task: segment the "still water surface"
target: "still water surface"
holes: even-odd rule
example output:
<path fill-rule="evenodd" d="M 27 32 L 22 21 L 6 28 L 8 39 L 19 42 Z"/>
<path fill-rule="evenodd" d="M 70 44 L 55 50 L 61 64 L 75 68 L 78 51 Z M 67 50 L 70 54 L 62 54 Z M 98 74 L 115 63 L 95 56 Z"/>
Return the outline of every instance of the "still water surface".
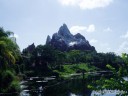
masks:
<path fill-rule="evenodd" d="M 118 93 L 120 92 L 115 90 L 110 90 L 96 91 L 88 89 L 87 85 L 91 83 L 93 82 L 91 81 L 94 81 L 96 77 L 88 78 L 84 79 L 84 80 L 80 78 L 76 78 L 64 81 L 62 81 L 58 82 L 54 77 L 47 78 L 35 77 L 30 77 L 32 78 L 27 78 L 26 80 L 21 82 L 21 86 L 23 90 L 22 91 L 20 94 L 20 96 L 116 96 L 117 92 Z M 105 94 L 102 94 L 103 93 Z"/>

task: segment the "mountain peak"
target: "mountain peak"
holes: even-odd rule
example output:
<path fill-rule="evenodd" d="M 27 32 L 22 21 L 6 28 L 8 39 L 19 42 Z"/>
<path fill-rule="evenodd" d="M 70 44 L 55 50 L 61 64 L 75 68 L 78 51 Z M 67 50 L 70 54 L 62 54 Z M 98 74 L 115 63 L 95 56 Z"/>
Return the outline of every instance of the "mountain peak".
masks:
<path fill-rule="evenodd" d="M 63 36 L 64 35 L 70 35 L 71 34 L 66 24 L 64 23 L 59 29 L 58 34 Z"/>
<path fill-rule="evenodd" d="M 67 25 L 64 23 L 63 24 L 60 28 L 68 29 Z"/>
<path fill-rule="evenodd" d="M 94 47 L 90 45 L 88 41 L 86 40 L 84 36 L 79 33 L 75 34 L 77 35 L 72 35 L 70 32 L 70 31 L 67 26 L 66 24 L 63 24 L 59 29 L 58 33 L 54 33 L 52 37 L 52 38 L 51 40 L 49 36 L 47 37 L 47 41 L 46 45 L 49 44 L 59 50 L 63 51 L 74 50 L 74 49 L 79 50 L 90 50 L 94 51 L 95 49 Z"/>
<path fill-rule="evenodd" d="M 51 38 L 48 34 L 46 41 L 46 44 L 49 44 L 51 42 Z"/>
<path fill-rule="evenodd" d="M 68 26 L 64 23 L 63 22 L 63 27 L 67 27 Z"/>

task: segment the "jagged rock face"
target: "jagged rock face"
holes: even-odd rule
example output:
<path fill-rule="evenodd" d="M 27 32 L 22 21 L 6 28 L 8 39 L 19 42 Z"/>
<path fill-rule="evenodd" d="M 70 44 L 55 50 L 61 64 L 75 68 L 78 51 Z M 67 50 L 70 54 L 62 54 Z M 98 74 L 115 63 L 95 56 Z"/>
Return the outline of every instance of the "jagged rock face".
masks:
<path fill-rule="evenodd" d="M 90 50 L 94 51 L 95 49 L 94 47 L 90 45 L 88 41 L 86 40 L 84 36 L 83 36 L 79 33 L 75 34 L 77 35 L 72 35 L 69 30 L 66 24 L 62 24 L 64 25 L 60 27 L 58 32 L 53 34 L 52 38 L 51 40 L 50 36 L 48 36 L 46 41 L 46 45 L 50 45 L 61 51 L 67 51 L 75 49 L 78 50 Z"/>
<path fill-rule="evenodd" d="M 49 35 L 47 36 L 46 45 L 50 43 L 51 41 L 51 39 Z"/>
<path fill-rule="evenodd" d="M 26 49 L 29 53 L 32 53 L 35 48 L 34 42 L 33 44 L 29 45 Z"/>

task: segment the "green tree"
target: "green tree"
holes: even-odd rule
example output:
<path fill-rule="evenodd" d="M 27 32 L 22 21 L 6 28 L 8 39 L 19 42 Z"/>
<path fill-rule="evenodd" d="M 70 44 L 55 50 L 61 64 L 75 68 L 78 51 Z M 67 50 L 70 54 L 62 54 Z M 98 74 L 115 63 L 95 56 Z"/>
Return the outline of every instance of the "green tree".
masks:
<path fill-rule="evenodd" d="M 59 51 L 55 51 L 56 58 L 55 59 L 55 60 L 57 64 L 54 66 L 59 66 L 60 70 L 61 69 L 63 64 L 64 64 L 66 60 L 65 61 L 66 57 L 66 56 L 64 52 Z"/>
<path fill-rule="evenodd" d="M 7 31 L 7 32 L 3 30 L 5 29 L 1 28 L 0 29 L 0 64 L 1 68 L 6 68 L 7 66 L 7 65 L 11 64 L 15 64 L 16 60 L 19 58 L 20 54 L 19 48 L 17 44 L 11 40 L 11 38 L 9 36 L 14 33 Z"/>
<path fill-rule="evenodd" d="M 127 79 L 128 73 L 128 69 L 127 71 L 128 67 L 128 54 L 124 53 L 123 52 L 122 57 L 117 56 L 116 59 L 116 65 L 117 63 L 118 65 L 119 68 L 117 70 L 117 67 L 116 69 L 117 65 L 115 66 L 112 66 L 112 64 L 107 64 L 106 67 L 112 72 L 111 75 L 109 73 L 107 77 L 102 75 L 100 79 L 101 80 L 96 80 L 97 87 L 91 86 L 89 84 L 89 87 L 95 90 L 101 90 L 105 89 L 112 90 L 118 90 L 123 91 L 125 92 L 117 93 L 118 95 L 116 96 L 128 96 L 128 89 L 127 91 L 128 87 L 128 82 L 126 79 L 125 81 L 125 76 Z M 113 61 L 115 59 L 111 57 L 112 55 L 113 54 L 108 54 L 110 55 L 106 58 L 110 58 L 110 56 Z M 123 64 L 118 64 L 119 63 L 118 62 L 122 63 L 124 60 L 124 63 Z"/>
<path fill-rule="evenodd" d="M 67 56 L 70 63 L 79 63 L 80 59 L 80 54 L 81 56 L 80 52 L 81 54 L 80 50 L 70 50 L 72 51 L 68 52 Z"/>
<path fill-rule="evenodd" d="M 13 36 L 13 32 L 6 31 L 5 32 L 3 28 L 0 28 L 0 78 L 1 76 L 0 81 L 0 93 L 3 92 L 15 92 L 19 90 L 19 85 L 16 79 L 16 76 L 14 74 L 14 70 L 12 68 L 12 64 L 15 64 L 19 57 L 20 57 L 20 53 L 18 45 L 17 46 L 16 42 L 13 41 L 11 36 Z"/>

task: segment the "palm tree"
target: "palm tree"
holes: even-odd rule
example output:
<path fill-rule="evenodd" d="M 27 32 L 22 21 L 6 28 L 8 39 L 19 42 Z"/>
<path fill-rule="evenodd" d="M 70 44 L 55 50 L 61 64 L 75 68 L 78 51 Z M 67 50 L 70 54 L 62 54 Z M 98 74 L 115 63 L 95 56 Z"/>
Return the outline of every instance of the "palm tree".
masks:
<path fill-rule="evenodd" d="M 14 41 L 10 38 L 15 35 L 13 33 L 13 32 L 6 31 L 5 32 L 3 28 L 0 28 L 0 93 L 16 92 L 19 92 L 20 87 L 16 76 L 14 75 L 14 71 L 11 65 L 16 63 L 16 61 L 20 55 L 20 53 L 18 45 L 17 46 L 16 42 L 12 42 Z"/>
<path fill-rule="evenodd" d="M 4 68 L 9 64 L 15 64 L 16 60 L 17 58 L 18 60 L 19 52 L 19 48 L 17 44 L 11 40 L 10 36 L 15 34 L 12 33 L 14 32 L 4 31 L 4 29 L 2 28 L 0 28 L 0 65 L 1 69 L 3 66 Z"/>

